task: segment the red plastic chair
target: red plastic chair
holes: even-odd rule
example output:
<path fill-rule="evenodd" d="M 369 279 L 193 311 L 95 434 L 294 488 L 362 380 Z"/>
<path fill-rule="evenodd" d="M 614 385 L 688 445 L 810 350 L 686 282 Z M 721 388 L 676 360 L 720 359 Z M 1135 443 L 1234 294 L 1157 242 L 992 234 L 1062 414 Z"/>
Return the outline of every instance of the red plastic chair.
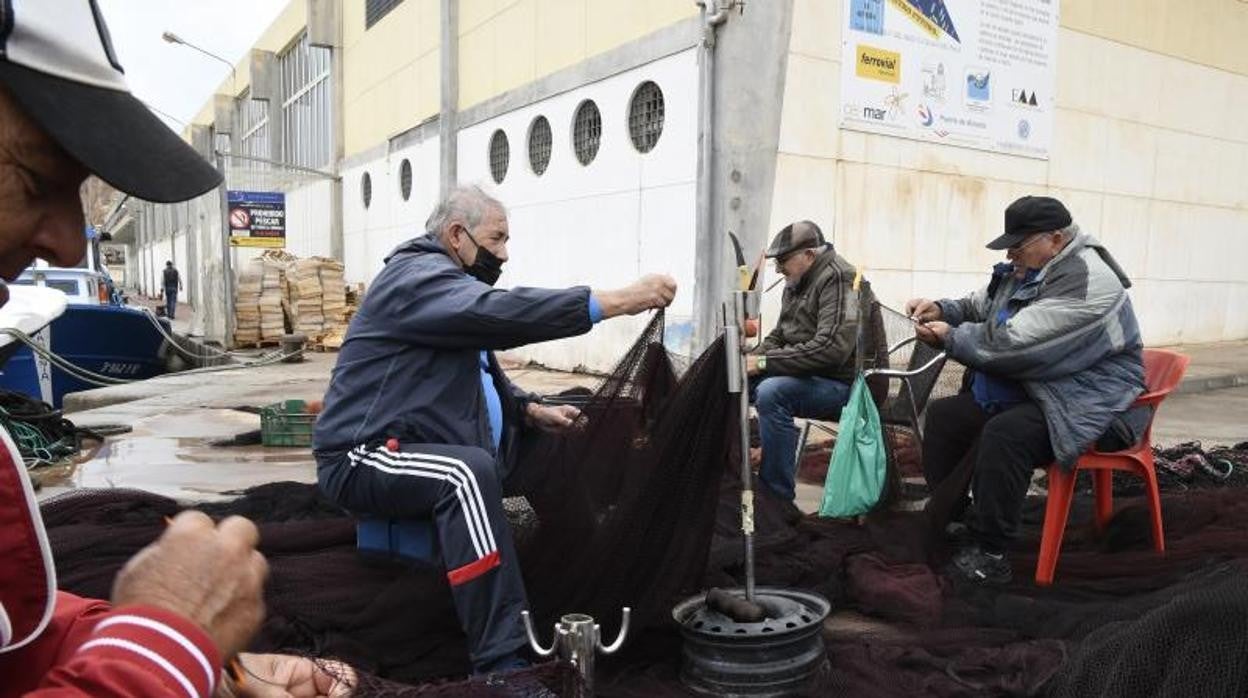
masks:
<path fill-rule="evenodd" d="M 1095 499 L 1095 520 L 1099 530 L 1111 519 L 1113 507 L 1112 472 L 1118 470 L 1136 474 L 1144 478 L 1150 509 L 1154 547 L 1157 552 L 1164 552 L 1164 537 L 1159 489 L 1151 444 L 1151 418 L 1143 439 L 1137 447 L 1122 451 L 1107 453 L 1090 450 L 1079 458 L 1071 472 L 1067 472 L 1057 463 L 1048 467 L 1048 496 L 1039 556 L 1035 576 L 1036 584 L 1046 586 L 1052 584 L 1073 495 L 1077 470 L 1093 470 L 1093 488 Z M 1145 349 L 1143 354 L 1147 390 L 1133 404 L 1153 406 L 1153 419 L 1162 400 L 1178 386 L 1190 361 L 1189 357 L 1169 351 Z"/>

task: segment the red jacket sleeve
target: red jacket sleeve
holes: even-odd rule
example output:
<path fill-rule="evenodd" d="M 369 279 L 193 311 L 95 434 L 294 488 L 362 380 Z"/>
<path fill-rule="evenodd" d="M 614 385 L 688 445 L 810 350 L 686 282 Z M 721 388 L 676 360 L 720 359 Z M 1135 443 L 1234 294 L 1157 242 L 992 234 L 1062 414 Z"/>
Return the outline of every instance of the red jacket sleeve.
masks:
<path fill-rule="evenodd" d="M 194 623 L 176 614 L 154 607 L 132 606 L 112 609 L 103 601 L 85 599 L 59 592 L 53 619 L 35 643 L 9 654 L 0 655 L 0 697 L 21 696 L 28 698 L 115 698 L 172 696 L 198 698 L 211 696 L 219 676 L 220 657 L 209 637 Z"/>

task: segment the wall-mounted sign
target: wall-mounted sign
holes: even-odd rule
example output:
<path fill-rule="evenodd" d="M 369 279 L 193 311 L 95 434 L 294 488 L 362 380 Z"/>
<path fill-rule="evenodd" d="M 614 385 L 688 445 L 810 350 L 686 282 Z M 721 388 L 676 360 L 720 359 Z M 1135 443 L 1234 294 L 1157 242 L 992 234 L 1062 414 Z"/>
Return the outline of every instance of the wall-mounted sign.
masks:
<path fill-rule="evenodd" d="M 257 192 L 228 190 L 228 209 L 230 236 L 230 244 L 234 246 L 250 247 L 281 248 L 285 246 L 285 194 L 280 192 Z"/>
<path fill-rule="evenodd" d="M 1052 138 L 1059 0 L 845 0 L 845 24 L 843 31 L 840 126 L 844 128 L 1046 159 Z"/>

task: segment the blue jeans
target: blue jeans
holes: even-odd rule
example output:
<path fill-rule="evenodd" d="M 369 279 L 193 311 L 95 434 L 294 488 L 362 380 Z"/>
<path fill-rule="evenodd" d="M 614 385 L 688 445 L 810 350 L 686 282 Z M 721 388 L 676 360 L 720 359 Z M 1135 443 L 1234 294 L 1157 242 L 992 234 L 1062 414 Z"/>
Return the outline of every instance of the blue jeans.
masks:
<path fill-rule="evenodd" d="M 821 419 L 836 419 L 847 402 L 851 386 L 843 382 L 823 377 L 772 376 L 751 378 L 750 383 L 751 399 L 758 412 L 762 451 L 759 480 L 782 498 L 792 501 L 795 497 L 796 450 L 799 431 L 794 422 L 794 417 Z"/>
<path fill-rule="evenodd" d="M 164 288 L 166 311 L 166 316 L 171 320 L 175 318 L 176 304 L 177 306 L 178 288 Z"/>

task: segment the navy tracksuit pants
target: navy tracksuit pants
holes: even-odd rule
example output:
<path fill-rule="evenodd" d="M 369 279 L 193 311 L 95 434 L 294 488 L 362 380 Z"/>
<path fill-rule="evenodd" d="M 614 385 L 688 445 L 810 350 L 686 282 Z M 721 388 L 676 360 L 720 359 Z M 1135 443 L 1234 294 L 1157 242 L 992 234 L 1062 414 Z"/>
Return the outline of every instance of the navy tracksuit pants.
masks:
<path fill-rule="evenodd" d="M 396 450 L 381 446 L 360 446 L 343 453 L 318 453 L 318 482 L 327 495 L 352 512 L 393 519 L 432 519 L 437 532 L 442 557 L 460 623 L 468 639 L 470 659 L 478 671 L 528 644 L 520 614 L 528 606 L 511 530 L 502 508 L 502 490 L 493 455 L 478 447 L 402 442 Z"/>

